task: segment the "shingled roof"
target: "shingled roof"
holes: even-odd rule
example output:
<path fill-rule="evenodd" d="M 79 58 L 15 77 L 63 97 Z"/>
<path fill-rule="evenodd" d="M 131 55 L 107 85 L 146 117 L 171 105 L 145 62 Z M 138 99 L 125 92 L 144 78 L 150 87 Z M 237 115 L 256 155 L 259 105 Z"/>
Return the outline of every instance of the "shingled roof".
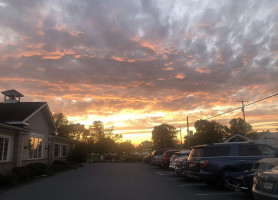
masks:
<path fill-rule="evenodd" d="M 26 119 L 40 108 L 46 104 L 45 102 L 20 102 L 16 103 L 0 103 L 0 123 L 3 123 L 19 121 L 23 121 Z"/>

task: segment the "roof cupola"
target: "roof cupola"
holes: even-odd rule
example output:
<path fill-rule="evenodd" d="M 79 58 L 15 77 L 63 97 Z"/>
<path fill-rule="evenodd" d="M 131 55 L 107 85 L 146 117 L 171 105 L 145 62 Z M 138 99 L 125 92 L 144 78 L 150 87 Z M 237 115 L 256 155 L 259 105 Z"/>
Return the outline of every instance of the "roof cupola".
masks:
<path fill-rule="evenodd" d="M 20 98 L 23 97 L 24 97 L 24 95 L 17 91 L 13 89 L 11 90 L 9 90 L 1 92 L 5 97 L 4 98 L 4 103 L 15 103 L 20 102 Z"/>

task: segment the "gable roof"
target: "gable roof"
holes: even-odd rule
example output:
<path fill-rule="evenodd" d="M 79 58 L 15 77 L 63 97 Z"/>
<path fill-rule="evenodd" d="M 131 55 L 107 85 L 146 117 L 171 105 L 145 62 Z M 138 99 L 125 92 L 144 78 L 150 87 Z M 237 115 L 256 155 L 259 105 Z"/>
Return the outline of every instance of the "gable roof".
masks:
<path fill-rule="evenodd" d="M 236 134 L 232 136 L 223 141 L 223 143 L 238 142 L 253 142 L 252 140 L 244 136 L 239 134 Z"/>
<path fill-rule="evenodd" d="M 0 123 L 16 122 L 23 121 L 39 109 L 43 107 L 46 103 L 44 102 L 19 102 L 17 103 L 0 103 Z"/>
<path fill-rule="evenodd" d="M 44 108 L 46 108 L 46 112 L 48 113 L 48 117 L 52 124 L 54 128 L 54 131 L 57 132 L 57 130 L 55 124 L 53 120 L 52 115 L 46 102 L 20 102 L 16 103 L 0 103 L 0 123 L 12 124 L 16 125 L 17 124 L 23 124 L 28 125 L 27 119 L 28 120 L 37 113 Z"/>

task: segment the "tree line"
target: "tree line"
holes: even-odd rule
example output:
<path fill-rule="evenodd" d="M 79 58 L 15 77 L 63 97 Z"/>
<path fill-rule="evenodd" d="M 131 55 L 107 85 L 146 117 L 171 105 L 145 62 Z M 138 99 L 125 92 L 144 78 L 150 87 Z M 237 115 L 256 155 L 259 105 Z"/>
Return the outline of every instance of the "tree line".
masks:
<path fill-rule="evenodd" d="M 105 128 L 103 123 L 100 121 L 95 121 L 87 128 L 83 125 L 79 123 L 74 123 L 69 121 L 66 116 L 62 113 L 56 113 L 52 115 L 56 126 L 58 131 L 57 136 L 78 141 L 78 150 L 85 152 L 89 154 L 94 153 L 98 154 L 115 153 L 122 154 L 124 153 L 129 154 L 135 151 L 135 148 L 131 141 L 122 141 L 122 134 L 113 134 L 113 127 Z"/>
<path fill-rule="evenodd" d="M 195 134 L 192 136 L 184 136 L 183 148 L 189 148 L 193 146 L 197 145 L 222 142 L 226 139 L 234 135 L 239 134 L 247 137 L 253 140 L 256 139 L 257 135 L 255 130 L 253 130 L 252 126 L 244 121 L 243 119 L 239 118 L 235 118 L 229 121 L 229 125 L 224 125 L 217 121 L 199 120 L 194 123 L 194 126 L 196 130 Z M 160 126 L 155 126 L 152 132 L 152 137 L 154 149 L 162 149 L 175 148 L 179 147 L 180 141 L 176 139 L 179 132 L 174 126 L 167 124 L 161 124 Z"/>
<path fill-rule="evenodd" d="M 247 137 L 251 139 L 256 139 L 257 135 L 250 124 L 244 122 L 244 120 L 240 118 L 235 118 L 229 121 L 229 125 L 224 125 L 217 121 L 199 120 L 194 123 L 196 131 L 193 136 L 184 136 L 183 147 L 177 137 L 179 131 L 173 126 L 165 123 L 154 127 L 152 131 L 152 141 L 154 149 L 187 148 L 197 145 L 222 142 L 226 139 L 236 134 L 239 134 Z M 105 128 L 103 123 L 100 121 L 94 121 L 88 128 L 81 124 L 70 122 L 63 113 L 56 113 L 52 115 L 58 131 L 57 136 L 75 140 L 80 142 L 79 147 L 88 153 L 96 153 L 103 154 L 108 153 L 129 154 L 136 151 L 140 153 L 142 150 L 141 144 L 137 148 L 129 141 L 122 141 L 123 138 L 121 134 L 113 134 L 113 127 Z"/>

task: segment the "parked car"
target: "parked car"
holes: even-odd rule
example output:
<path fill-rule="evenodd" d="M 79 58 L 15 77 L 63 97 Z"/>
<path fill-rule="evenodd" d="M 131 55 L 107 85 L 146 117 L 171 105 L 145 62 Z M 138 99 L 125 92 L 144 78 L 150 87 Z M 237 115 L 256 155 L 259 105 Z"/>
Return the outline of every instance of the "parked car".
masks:
<path fill-rule="evenodd" d="M 151 161 L 151 154 L 147 155 L 146 154 L 143 158 L 143 162 L 149 164 Z"/>
<path fill-rule="evenodd" d="M 202 181 L 206 182 L 209 185 L 214 185 L 218 183 L 222 185 L 226 183 L 227 175 L 226 177 L 227 172 L 234 171 L 250 170 L 255 162 L 263 158 L 268 157 L 275 157 L 275 149 L 267 145 L 251 143 L 237 142 L 239 143 L 219 143 L 194 146 L 189 156 L 187 164 L 186 175 L 192 178 L 197 178 Z"/>
<path fill-rule="evenodd" d="M 178 150 L 169 150 L 167 151 L 166 151 L 163 153 L 161 167 L 164 168 L 168 169 L 170 164 L 170 159 L 174 154 L 178 152 Z"/>
<path fill-rule="evenodd" d="M 167 150 L 154 150 L 151 155 L 151 164 L 154 165 L 159 165 L 159 167 L 162 163 L 162 157 L 163 153 Z"/>
<path fill-rule="evenodd" d="M 190 153 L 188 155 L 182 156 L 176 159 L 175 160 L 175 171 L 178 176 L 183 176 L 187 175 L 185 174 L 187 162 L 188 157 Z"/>
<path fill-rule="evenodd" d="M 278 198 L 278 166 L 277 166 L 272 169 L 268 171 L 262 172 L 258 172 L 258 174 L 254 176 L 254 182 L 252 191 L 254 199 L 257 200 L 277 200 Z"/>
<path fill-rule="evenodd" d="M 183 151 L 179 151 L 175 153 L 174 154 L 170 159 L 170 163 L 169 168 L 170 169 L 174 171 L 175 171 L 176 166 L 176 162 L 175 161 L 177 158 L 186 156 L 188 157 L 191 151 L 189 150 L 181 150 Z"/>
<path fill-rule="evenodd" d="M 253 183 L 253 179 L 255 175 L 259 172 L 262 172 L 267 171 L 275 167 L 276 166 L 278 166 L 278 158 L 264 158 L 254 163 L 254 164 L 251 170 L 247 170 L 242 172 L 231 172 L 227 174 L 227 184 L 231 187 L 237 191 L 243 191 L 241 192 L 251 193 L 252 191 Z"/>

